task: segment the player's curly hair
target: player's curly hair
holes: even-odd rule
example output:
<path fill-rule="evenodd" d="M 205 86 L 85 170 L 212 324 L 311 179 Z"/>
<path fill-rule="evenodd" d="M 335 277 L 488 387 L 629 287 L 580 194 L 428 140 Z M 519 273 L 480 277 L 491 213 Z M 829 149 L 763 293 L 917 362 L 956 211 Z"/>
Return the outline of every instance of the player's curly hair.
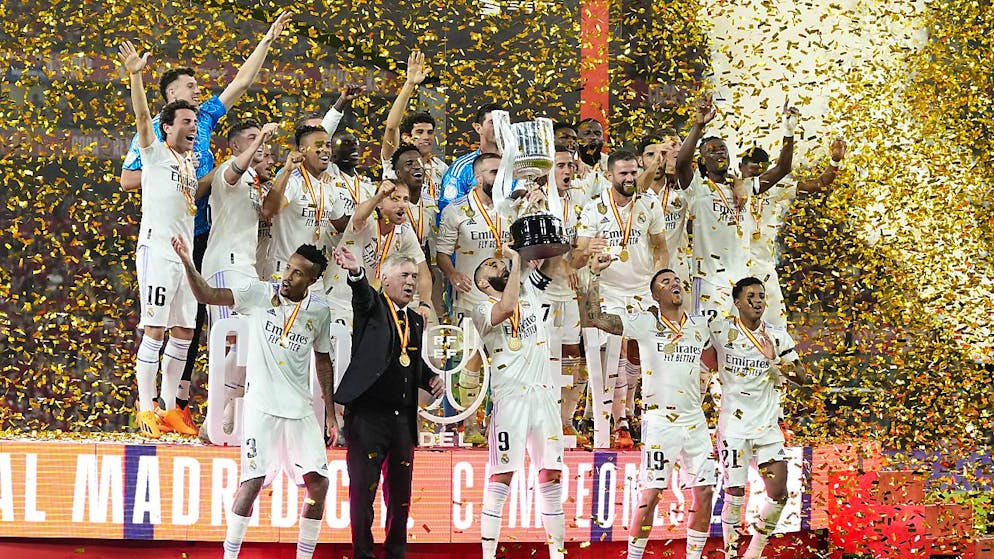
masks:
<path fill-rule="evenodd" d="M 733 300 L 737 300 L 745 288 L 754 285 L 764 286 L 762 280 L 749 276 L 741 279 L 735 283 L 732 292 L 732 296 Z"/>
<path fill-rule="evenodd" d="M 159 128 L 163 138 L 165 138 L 166 134 L 164 126 L 168 125 L 172 126 L 175 122 L 176 115 L 177 111 L 185 109 L 192 110 L 195 114 L 199 115 L 198 107 L 187 101 L 180 99 L 169 103 L 164 106 L 160 114 Z"/>
<path fill-rule="evenodd" d="M 436 125 L 435 119 L 428 113 L 423 111 L 419 111 L 412 114 L 403 119 L 399 127 L 400 134 L 411 134 L 415 125 L 418 124 L 431 124 L 434 129 Z"/>
<path fill-rule="evenodd" d="M 419 160 L 420 158 L 420 152 L 414 144 L 408 143 L 402 143 L 394 152 L 391 157 L 391 165 L 395 172 L 402 154 L 413 151 L 417 153 Z"/>
<path fill-rule="evenodd" d="M 316 269 L 315 278 L 320 277 L 324 272 L 328 266 L 328 262 L 327 258 L 322 250 L 311 244 L 302 244 L 297 248 L 295 252 L 315 265 Z"/>

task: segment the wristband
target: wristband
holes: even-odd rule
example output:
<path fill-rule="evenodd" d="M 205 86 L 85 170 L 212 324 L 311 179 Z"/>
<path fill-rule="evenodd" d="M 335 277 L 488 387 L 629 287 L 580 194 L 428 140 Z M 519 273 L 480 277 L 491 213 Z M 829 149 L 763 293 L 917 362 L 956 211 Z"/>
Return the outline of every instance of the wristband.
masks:
<path fill-rule="evenodd" d="M 236 173 L 240 175 L 245 173 L 247 169 L 242 169 L 238 167 L 236 162 L 234 160 L 230 163 L 232 168 Z"/>

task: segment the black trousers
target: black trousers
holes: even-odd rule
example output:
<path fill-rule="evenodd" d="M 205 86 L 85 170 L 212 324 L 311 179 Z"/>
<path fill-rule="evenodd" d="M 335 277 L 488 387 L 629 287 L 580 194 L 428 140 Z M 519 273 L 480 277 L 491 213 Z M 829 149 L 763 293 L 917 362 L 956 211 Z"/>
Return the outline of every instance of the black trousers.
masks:
<path fill-rule="evenodd" d="M 354 410 L 347 407 L 344 420 L 347 445 L 347 468 L 350 479 L 349 490 L 352 542 L 355 559 L 374 559 L 372 529 L 374 499 L 382 471 L 384 481 L 383 496 L 387 516 L 386 520 L 385 559 L 404 559 L 406 552 L 407 525 L 411 498 L 414 450 L 409 418 L 403 413 L 397 415 L 392 411 Z"/>
<path fill-rule="evenodd" d="M 206 305 L 198 304 L 193 335 L 186 359 L 184 370 L 181 379 L 183 381 L 192 381 L 192 377 L 195 364 L 200 353 L 201 343 L 201 336 L 207 321 Z M 199 235 L 195 235 L 192 257 L 197 270 L 201 272 L 203 258 L 206 250 L 209 233 L 203 233 Z M 190 393 L 192 398 L 193 390 L 193 386 L 191 386 Z"/>

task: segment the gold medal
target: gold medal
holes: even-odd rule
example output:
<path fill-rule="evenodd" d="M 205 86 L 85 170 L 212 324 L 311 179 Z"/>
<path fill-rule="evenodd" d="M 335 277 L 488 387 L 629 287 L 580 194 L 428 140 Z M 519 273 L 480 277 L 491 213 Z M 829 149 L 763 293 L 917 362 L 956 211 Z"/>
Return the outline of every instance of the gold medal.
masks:
<path fill-rule="evenodd" d="M 619 254 L 619 260 L 622 262 L 627 262 L 629 258 L 629 253 L 627 249 L 628 248 L 622 248 L 622 249 Z"/>
<path fill-rule="evenodd" d="M 191 216 L 196 216 L 197 212 L 197 208 L 195 204 L 193 205 L 189 205 L 188 210 L 188 214 Z"/>
<path fill-rule="evenodd" d="M 758 230 L 757 230 L 753 232 L 752 237 L 753 240 L 760 240 L 762 235 L 761 236 L 761 232 Z"/>
<path fill-rule="evenodd" d="M 406 350 L 402 350 L 402 352 L 399 358 L 399 362 L 402 367 L 407 367 L 411 365 L 411 359 L 406 352 Z"/>
<path fill-rule="evenodd" d="M 495 249 L 494 256 L 497 259 L 502 259 L 503 257 L 503 252 L 502 247 L 499 246 Z"/>
<path fill-rule="evenodd" d="M 317 242 L 320 238 L 320 229 L 316 229 L 313 235 L 313 239 Z"/>
<path fill-rule="evenodd" d="M 676 348 L 675 344 L 671 343 L 664 345 L 663 352 L 668 355 L 669 355 L 674 353 Z"/>
<path fill-rule="evenodd" d="M 512 351 L 519 351 L 522 347 L 522 343 L 519 337 L 512 337 L 508 342 L 508 348 Z"/>

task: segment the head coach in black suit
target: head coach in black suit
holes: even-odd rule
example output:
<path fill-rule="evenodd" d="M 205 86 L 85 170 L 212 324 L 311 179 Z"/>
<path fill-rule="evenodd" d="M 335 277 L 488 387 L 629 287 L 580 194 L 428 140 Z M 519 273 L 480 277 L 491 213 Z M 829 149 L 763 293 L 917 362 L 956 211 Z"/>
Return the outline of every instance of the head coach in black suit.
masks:
<path fill-rule="evenodd" d="M 373 558 L 373 502 L 382 469 L 385 484 L 383 496 L 387 511 L 385 550 L 387 559 L 402 559 L 405 555 L 414 455 L 417 438 L 418 387 L 430 391 L 437 397 L 443 393 L 443 380 L 426 367 L 421 355 L 421 344 L 424 325 L 422 316 L 408 308 L 417 288 L 418 266 L 411 258 L 400 256 L 388 257 L 381 268 L 382 293 L 371 288 L 357 257 L 346 248 L 334 250 L 335 259 L 349 274 L 354 316 L 351 362 L 335 392 L 334 401 L 344 405 L 352 539 L 355 559 Z"/>

